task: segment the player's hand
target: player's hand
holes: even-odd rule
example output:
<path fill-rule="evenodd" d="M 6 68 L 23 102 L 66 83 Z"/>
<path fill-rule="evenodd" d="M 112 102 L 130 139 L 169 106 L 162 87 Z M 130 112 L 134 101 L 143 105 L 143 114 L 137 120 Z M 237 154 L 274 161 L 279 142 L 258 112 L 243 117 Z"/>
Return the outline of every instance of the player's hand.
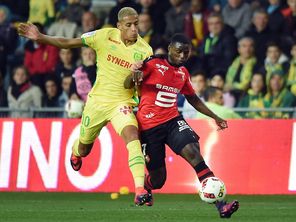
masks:
<path fill-rule="evenodd" d="M 18 26 L 17 30 L 19 35 L 25 37 L 34 41 L 38 40 L 38 39 L 40 35 L 41 34 L 36 26 L 31 23 L 20 23 Z"/>
<path fill-rule="evenodd" d="M 136 86 L 140 85 L 143 80 L 143 72 L 139 70 L 141 69 L 143 65 L 143 61 L 140 61 L 135 63 L 131 65 L 132 76 L 133 82 L 134 82 Z"/>
<path fill-rule="evenodd" d="M 139 86 L 143 80 L 143 72 L 139 70 L 136 70 L 136 71 L 132 73 L 133 82 L 135 83 L 135 86 Z"/>
<path fill-rule="evenodd" d="M 215 118 L 215 121 L 218 127 L 219 127 L 218 130 L 223 130 L 229 127 L 228 126 L 228 125 L 226 120 L 219 118 L 221 117 L 216 117 L 218 118 Z"/>
<path fill-rule="evenodd" d="M 137 71 L 142 68 L 143 64 L 143 61 L 139 61 L 137 62 L 132 64 L 131 68 L 130 68 L 132 72 L 133 72 Z"/>

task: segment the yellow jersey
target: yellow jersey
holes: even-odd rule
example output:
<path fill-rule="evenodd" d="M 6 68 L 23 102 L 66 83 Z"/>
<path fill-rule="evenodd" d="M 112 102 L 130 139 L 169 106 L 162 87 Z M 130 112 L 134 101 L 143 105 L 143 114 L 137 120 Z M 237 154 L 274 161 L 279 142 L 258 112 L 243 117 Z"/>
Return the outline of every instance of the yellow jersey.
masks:
<path fill-rule="evenodd" d="M 96 51 L 97 59 L 97 75 L 95 84 L 89 94 L 90 97 L 95 96 L 98 100 L 98 102 L 108 103 L 135 103 L 133 99 L 134 91 L 133 89 L 124 89 L 124 82 L 127 76 L 131 73 L 130 69 L 132 64 L 138 61 L 143 60 L 153 54 L 151 47 L 139 36 L 137 40 L 133 45 L 127 46 L 122 42 L 120 29 L 114 28 L 105 28 L 95 31 L 86 33 L 81 36 L 84 45 L 91 47 Z"/>

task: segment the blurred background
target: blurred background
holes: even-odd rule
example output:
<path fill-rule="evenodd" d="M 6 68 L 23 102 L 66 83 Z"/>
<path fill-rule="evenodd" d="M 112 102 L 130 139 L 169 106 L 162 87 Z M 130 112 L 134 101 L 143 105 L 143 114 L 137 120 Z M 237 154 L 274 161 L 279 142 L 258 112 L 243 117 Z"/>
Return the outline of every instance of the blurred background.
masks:
<path fill-rule="evenodd" d="M 37 25 L 41 32 L 55 36 L 80 37 L 83 33 L 106 27 L 116 27 L 117 13 L 122 7 L 131 6 L 139 12 L 139 33 L 152 47 L 155 54 L 166 54 L 169 40 L 174 33 L 184 33 L 191 39 L 193 48 L 189 61 L 185 64 L 191 75 L 191 80 L 197 95 L 222 117 L 227 119 L 242 118 L 262 119 L 291 118 L 295 117 L 296 73 L 296 0 L 154 0 L 8 0 L 0 0 L 0 117 L 77 117 L 77 115 L 71 115 L 67 109 L 69 100 L 79 100 L 75 107 L 79 110 L 95 80 L 96 75 L 95 54 L 91 49 L 59 49 L 52 46 L 38 44 L 18 36 L 16 30 L 18 23 L 29 21 Z M 199 119 L 204 117 L 198 114 L 181 94 L 178 98 L 178 105 L 185 118 Z M 87 76 L 86 81 L 77 81 L 79 75 Z"/>

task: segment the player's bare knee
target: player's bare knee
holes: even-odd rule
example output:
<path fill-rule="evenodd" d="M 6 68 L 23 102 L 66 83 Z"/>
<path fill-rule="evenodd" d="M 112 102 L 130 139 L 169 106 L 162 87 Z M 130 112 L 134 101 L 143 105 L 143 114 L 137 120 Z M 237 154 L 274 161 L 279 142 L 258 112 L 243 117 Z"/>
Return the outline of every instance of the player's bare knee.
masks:
<path fill-rule="evenodd" d="M 139 136 L 137 127 L 133 126 L 127 126 L 122 130 L 121 135 L 122 137 L 126 143 L 127 144 L 132 141 L 140 139 L 139 138 Z"/>
<path fill-rule="evenodd" d="M 198 144 L 194 144 L 189 144 L 185 146 L 182 150 L 180 154 L 185 160 L 193 166 L 195 166 L 202 161 L 203 161 L 203 157 L 201 156 Z"/>

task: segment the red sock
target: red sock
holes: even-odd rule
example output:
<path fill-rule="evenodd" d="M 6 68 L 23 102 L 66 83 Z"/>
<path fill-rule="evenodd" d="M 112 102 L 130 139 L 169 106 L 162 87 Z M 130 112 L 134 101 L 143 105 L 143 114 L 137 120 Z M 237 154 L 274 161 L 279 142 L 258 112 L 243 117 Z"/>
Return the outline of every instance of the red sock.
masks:
<path fill-rule="evenodd" d="M 196 172 L 198 178 L 200 182 L 204 180 L 205 178 L 210 177 L 214 177 L 214 173 L 211 171 L 204 161 L 201 162 L 196 166 L 194 168 Z"/>

